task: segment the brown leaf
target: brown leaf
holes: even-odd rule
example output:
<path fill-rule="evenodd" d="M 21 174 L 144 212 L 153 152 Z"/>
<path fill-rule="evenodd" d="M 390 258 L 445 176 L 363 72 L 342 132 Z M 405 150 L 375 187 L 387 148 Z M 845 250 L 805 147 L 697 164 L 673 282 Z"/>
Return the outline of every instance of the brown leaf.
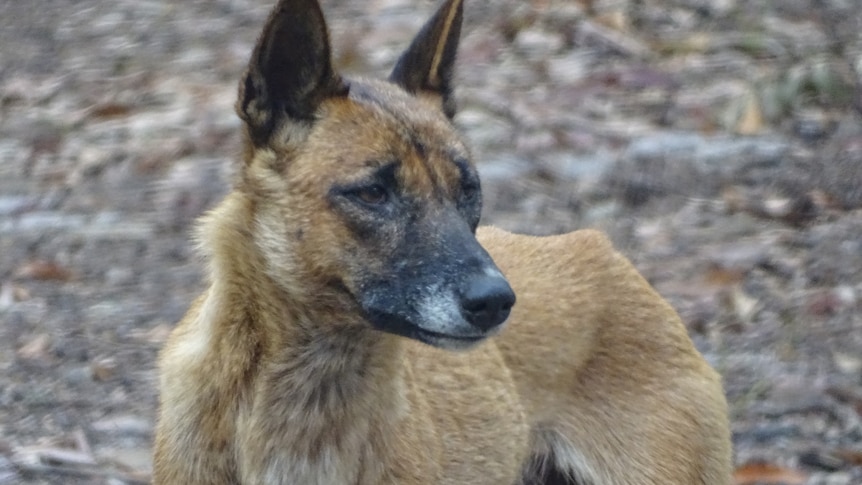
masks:
<path fill-rule="evenodd" d="M 34 260 L 20 267 L 14 272 L 14 277 L 39 280 L 45 280 L 68 281 L 72 275 L 69 270 L 52 261 L 42 260 Z"/>
<path fill-rule="evenodd" d="M 132 111 L 132 107 L 128 105 L 114 102 L 107 102 L 91 107 L 88 114 L 91 118 L 100 119 L 110 119 L 128 116 Z"/>
<path fill-rule="evenodd" d="M 807 479 L 807 474 L 801 471 L 770 464 L 766 463 L 751 463 L 740 466 L 734 473 L 734 485 L 803 485 Z"/>
<path fill-rule="evenodd" d="M 717 286 L 731 286 L 742 282 L 746 274 L 746 270 L 739 268 L 734 268 L 726 267 L 712 262 L 707 269 L 704 276 L 706 283 Z"/>
<path fill-rule="evenodd" d="M 862 466 L 862 450 L 852 449 L 840 449 L 834 451 L 834 454 L 842 459 L 847 464 L 853 466 Z"/>

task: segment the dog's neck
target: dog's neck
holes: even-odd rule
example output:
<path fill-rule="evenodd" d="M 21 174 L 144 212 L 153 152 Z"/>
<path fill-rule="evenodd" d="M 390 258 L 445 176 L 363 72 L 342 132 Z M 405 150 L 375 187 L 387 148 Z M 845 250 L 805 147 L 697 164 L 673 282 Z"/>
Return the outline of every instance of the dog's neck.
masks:
<path fill-rule="evenodd" d="M 274 282 L 267 274 L 265 261 L 252 239 L 253 232 L 250 227 L 237 226 L 254 218 L 241 212 L 253 211 L 253 205 L 246 198 L 233 196 L 225 200 L 217 211 L 205 221 L 202 227 L 204 241 L 230 241 L 230 248 L 210 247 L 205 249 L 210 260 L 211 286 L 209 297 L 223 308 L 212 318 L 224 318 L 229 315 L 247 330 L 258 335 L 258 355 L 260 363 L 281 368 L 273 378 L 282 381 L 295 382 L 296 387 L 307 388 L 317 385 L 339 387 L 335 390 L 351 400 L 359 390 L 359 381 L 369 381 L 378 376 L 387 380 L 400 377 L 400 360 L 403 355 L 402 338 L 375 330 L 355 312 L 332 303 L 337 300 L 337 289 L 321 287 L 312 301 L 294 295 Z M 294 391 L 286 395 L 297 396 Z"/>
<path fill-rule="evenodd" d="M 330 470 L 325 461 L 335 453 L 351 473 L 372 473 L 369 462 L 380 461 L 383 453 L 392 446 L 383 440 L 408 412 L 404 396 L 403 340 L 399 337 L 379 332 L 354 321 L 334 321 L 331 311 L 303 305 L 271 280 L 263 282 L 263 262 L 252 241 L 247 241 L 241 251 L 235 243 L 238 236 L 250 238 L 251 230 L 230 225 L 250 218 L 230 213 L 237 210 L 250 210 L 245 200 L 228 200 L 205 224 L 204 231 L 233 231 L 233 237 L 206 237 L 208 241 L 235 241 L 229 251 L 209 247 L 212 280 L 208 304 L 220 305 L 214 315 L 234 315 L 230 330 L 219 329 L 222 344 L 231 346 L 239 333 L 255 346 L 249 370 L 254 377 L 254 402 L 248 402 L 246 412 L 240 410 L 239 419 L 259 420 L 240 429 L 286 439 L 266 442 L 266 449 L 247 450 L 253 460 L 261 460 L 257 469 L 293 478 L 293 483 L 335 483 L 356 481 L 350 477 L 329 474 L 348 472 Z M 262 440 L 239 439 L 248 443 L 263 443 Z M 255 279 L 255 285 L 244 284 L 250 277 Z"/>

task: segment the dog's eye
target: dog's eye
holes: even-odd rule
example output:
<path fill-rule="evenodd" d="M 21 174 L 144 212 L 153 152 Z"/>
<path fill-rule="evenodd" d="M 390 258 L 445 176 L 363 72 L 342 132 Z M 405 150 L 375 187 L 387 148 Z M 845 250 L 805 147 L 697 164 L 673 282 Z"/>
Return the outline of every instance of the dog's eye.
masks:
<path fill-rule="evenodd" d="M 387 193 L 384 187 L 378 184 L 368 186 L 355 189 L 352 193 L 353 196 L 362 202 L 369 205 L 380 205 L 386 202 L 387 198 Z"/>

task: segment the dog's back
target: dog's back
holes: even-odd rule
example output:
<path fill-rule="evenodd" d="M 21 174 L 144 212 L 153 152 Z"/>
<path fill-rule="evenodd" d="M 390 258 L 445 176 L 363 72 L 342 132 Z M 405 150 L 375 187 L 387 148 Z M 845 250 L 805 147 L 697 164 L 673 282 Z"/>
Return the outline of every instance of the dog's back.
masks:
<path fill-rule="evenodd" d="M 726 405 L 720 378 L 696 351 L 676 313 L 599 232 L 586 230 L 553 237 L 518 236 L 491 228 L 481 228 L 477 236 L 512 283 L 519 299 L 506 330 L 496 341 L 513 376 L 532 429 L 536 464 L 555 462 L 558 468 L 572 470 L 582 483 L 645 484 L 723 484 L 728 482 L 731 454 Z M 625 468 L 621 469 L 620 452 L 627 454 Z"/>

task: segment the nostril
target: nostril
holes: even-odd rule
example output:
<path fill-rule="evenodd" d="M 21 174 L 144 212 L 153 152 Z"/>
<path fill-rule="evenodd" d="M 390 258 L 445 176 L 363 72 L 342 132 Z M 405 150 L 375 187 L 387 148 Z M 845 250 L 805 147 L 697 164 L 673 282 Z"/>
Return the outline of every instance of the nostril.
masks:
<path fill-rule="evenodd" d="M 487 311 L 489 304 L 487 300 L 480 298 L 476 299 L 472 299 L 468 298 L 463 302 L 462 306 L 465 311 L 469 313 L 477 313 Z"/>
<path fill-rule="evenodd" d="M 515 301 L 514 293 L 506 280 L 501 277 L 483 275 L 469 280 L 465 286 L 461 298 L 462 313 L 470 324 L 484 330 L 488 330 L 501 324 L 506 320 Z"/>

